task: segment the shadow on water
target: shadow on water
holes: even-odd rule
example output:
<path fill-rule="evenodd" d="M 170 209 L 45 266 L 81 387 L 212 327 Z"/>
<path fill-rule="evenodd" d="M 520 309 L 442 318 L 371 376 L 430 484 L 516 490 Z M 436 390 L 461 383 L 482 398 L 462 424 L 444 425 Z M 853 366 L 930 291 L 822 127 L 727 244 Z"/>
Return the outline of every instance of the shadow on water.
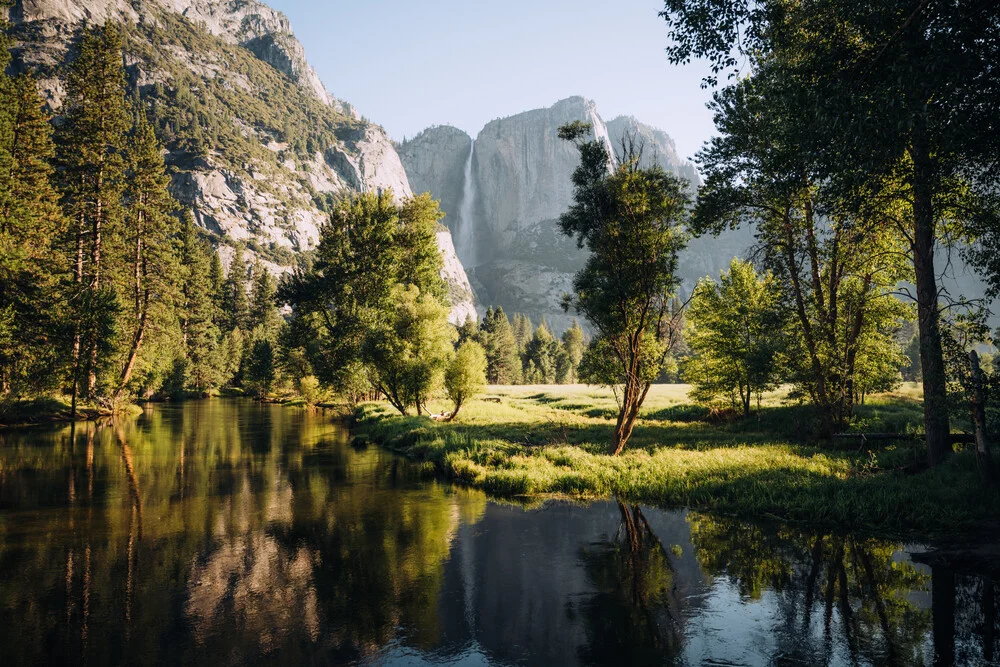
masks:
<path fill-rule="evenodd" d="M 574 664 L 997 665 L 997 570 L 988 559 L 864 537 L 745 522 L 693 512 L 656 510 L 615 501 L 580 505 L 555 501 L 531 510 L 428 479 L 404 461 L 375 447 L 352 449 L 344 432 L 321 414 L 232 399 L 150 407 L 136 420 L 44 430 L 0 431 L 0 646 L 5 664 L 151 664 L 344 663 Z"/>

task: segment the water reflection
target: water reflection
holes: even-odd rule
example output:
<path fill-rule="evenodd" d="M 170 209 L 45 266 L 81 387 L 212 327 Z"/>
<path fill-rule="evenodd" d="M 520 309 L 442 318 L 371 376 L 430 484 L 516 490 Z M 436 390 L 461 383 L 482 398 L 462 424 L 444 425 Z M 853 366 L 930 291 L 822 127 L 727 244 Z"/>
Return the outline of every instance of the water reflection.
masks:
<path fill-rule="evenodd" d="M 661 511 L 612 501 L 583 506 L 553 502 L 533 511 L 422 478 L 412 466 L 376 448 L 356 450 L 346 445 L 346 435 L 320 414 L 236 401 L 210 401 L 149 408 L 138 420 L 45 431 L 0 431 L 0 647 L 6 664 L 83 663 L 245 664 L 251 662 L 575 664 L 997 664 L 996 580 L 975 567 L 890 542 L 742 522 L 694 513 Z"/>

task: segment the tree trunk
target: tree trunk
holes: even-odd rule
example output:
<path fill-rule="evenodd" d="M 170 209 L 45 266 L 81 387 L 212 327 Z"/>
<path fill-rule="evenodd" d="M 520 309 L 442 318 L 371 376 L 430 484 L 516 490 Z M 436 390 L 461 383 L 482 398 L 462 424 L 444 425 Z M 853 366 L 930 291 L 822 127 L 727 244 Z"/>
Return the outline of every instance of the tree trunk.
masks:
<path fill-rule="evenodd" d="M 938 292 L 934 265 L 935 221 L 932 194 L 933 165 L 923 132 L 918 127 L 910 153 L 913 163 L 913 181 L 912 186 L 914 229 L 913 238 L 913 257 L 917 298 L 919 342 L 924 396 L 923 400 L 925 429 L 929 464 L 933 467 L 943 462 L 952 451 L 948 438 L 950 427 L 947 402 L 946 375 L 939 321 Z"/>
<path fill-rule="evenodd" d="M 969 355 L 972 373 L 972 400 L 971 405 L 972 419 L 974 426 L 978 466 L 983 480 L 988 483 L 992 481 L 994 471 L 986 436 L 986 414 L 985 410 L 986 400 L 983 375 L 980 366 L 978 354 L 975 350 L 970 350 Z"/>
<path fill-rule="evenodd" d="M 463 403 L 460 399 L 459 401 L 455 401 L 455 407 L 453 411 L 450 416 L 445 420 L 448 422 L 452 422 L 457 416 Z"/>
<path fill-rule="evenodd" d="M 79 376 L 82 346 L 80 323 L 80 318 L 76 317 L 74 323 L 74 332 L 72 352 L 73 365 L 71 411 L 71 419 L 75 421 L 77 414 L 77 406 L 79 390 Z M 76 247 L 74 271 L 74 280 L 79 290 L 83 283 L 85 218 L 81 214 L 78 220 L 78 225 L 76 237 Z M 82 289 L 80 294 L 76 294 L 77 298 L 82 298 Z"/>
<path fill-rule="evenodd" d="M 127 360 L 119 380 L 118 385 L 114 393 L 113 398 L 115 402 L 119 399 L 130 379 L 136 363 L 139 351 L 143 342 L 146 327 L 148 319 L 148 305 L 149 297 L 148 290 L 144 297 L 145 302 L 142 306 L 142 310 Z"/>
<path fill-rule="evenodd" d="M 102 245 L 103 201 L 103 169 L 97 175 L 96 187 L 97 195 L 95 203 L 95 214 L 93 219 L 91 257 L 92 283 L 92 291 L 95 295 L 100 290 L 101 276 Z M 98 350 L 97 333 L 96 328 L 92 327 L 89 345 L 89 354 L 87 392 L 88 396 L 93 397 L 96 389 L 96 377 Z M 95 316 L 94 305 L 92 301 L 90 315 L 92 321 Z"/>
<path fill-rule="evenodd" d="M 649 388 L 648 384 L 640 391 L 638 380 L 630 379 L 626 384 L 623 394 L 622 404 L 616 424 L 612 442 L 613 455 L 617 456 L 625 447 L 632 433 L 642 403 Z"/>
<path fill-rule="evenodd" d="M 933 567 L 932 572 L 932 615 L 933 641 L 935 653 L 935 667 L 950 667 L 954 665 L 955 645 L 955 577 L 951 571 L 940 567 Z"/>

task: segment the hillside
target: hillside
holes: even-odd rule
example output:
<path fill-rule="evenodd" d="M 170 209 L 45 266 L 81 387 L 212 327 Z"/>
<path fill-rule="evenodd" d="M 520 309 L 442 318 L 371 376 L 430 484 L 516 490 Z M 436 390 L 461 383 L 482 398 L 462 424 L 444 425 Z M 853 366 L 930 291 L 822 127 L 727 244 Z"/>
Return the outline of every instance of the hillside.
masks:
<path fill-rule="evenodd" d="M 194 210 L 197 222 L 214 236 L 224 260 L 231 254 L 226 248 L 240 242 L 278 274 L 302 262 L 316 242 L 330 199 L 343 192 L 391 189 L 401 199 L 412 194 L 405 171 L 384 129 L 361 118 L 351 106 L 329 94 L 310 65 L 285 16 L 256 1 L 192 0 L 100 0 L 84 4 L 62 0 L 21 0 L 8 12 L 16 45 L 14 68 L 33 71 L 54 114 L 58 116 L 64 95 L 63 78 L 66 64 L 73 59 L 75 42 L 84 25 L 112 20 L 122 24 L 126 39 L 125 63 L 131 86 L 149 103 L 158 136 L 166 147 L 172 192 L 181 204 Z M 438 235 L 455 301 L 453 319 L 460 320 L 474 310 L 463 270 L 444 235 Z"/>

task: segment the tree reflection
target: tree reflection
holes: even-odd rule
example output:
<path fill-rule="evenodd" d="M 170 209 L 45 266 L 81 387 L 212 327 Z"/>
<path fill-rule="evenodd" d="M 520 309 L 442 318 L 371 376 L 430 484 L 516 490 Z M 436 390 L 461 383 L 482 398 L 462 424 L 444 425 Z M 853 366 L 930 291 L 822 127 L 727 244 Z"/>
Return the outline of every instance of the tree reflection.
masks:
<path fill-rule="evenodd" d="M 981 658 L 987 662 L 994 659 L 996 641 L 992 617 L 994 582 L 978 576 L 975 595 L 982 599 L 982 608 L 963 618 L 962 605 L 956 606 L 956 580 L 947 567 L 922 568 L 899 556 L 903 545 L 882 540 L 763 526 L 692 513 L 688 518 L 698 561 L 707 575 L 728 578 L 747 599 L 757 599 L 772 593 L 781 625 L 775 628 L 777 644 L 775 663 L 831 664 L 838 645 L 845 648 L 851 663 L 889 665 L 937 664 L 974 664 Z M 962 656 L 961 647 L 956 648 L 956 635 L 967 639 L 960 645 L 983 647 L 974 660 L 969 653 L 957 663 L 955 655 Z M 969 639 L 980 634 L 983 641 Z"/>
<path fill-rule="evenodd" d="M 364 659 L 396 639 L 426 647 L 438 641 L 438 597 L 450 543 L 461 521 L 475 522 L 486 508 L 484 495 L 435 484 L 417 484 L 415 475 L 376 447 L 359 454 L 346 448 L 343 433 L 316 413 L 225 401 L 213 401 L 151 411 L 136 421 L 0 437 L 0 508 L 16 508 L 18 533 L 0 522 L 0 642 L 13 664 L 80 662 L 102 663 L 307 661 L 316 656 L 335 661 Z"/>
<path fill-rule="evenodd" d="M 639 506 L 629 506 L 617 501 L 621 522 L 612 540 L 593 543 L 581 550 L 580 556 L 590 581 L 598 592 L 581 605 L 580 610 L 588 642 L 578 650 L 581 662 L 592 664 L 644 664 L 659 663 L 670 657 L 679 655 L 683 640 L 677 602 L 674 596 L 674 576 L 668 553 L 653 532 Z"/>

